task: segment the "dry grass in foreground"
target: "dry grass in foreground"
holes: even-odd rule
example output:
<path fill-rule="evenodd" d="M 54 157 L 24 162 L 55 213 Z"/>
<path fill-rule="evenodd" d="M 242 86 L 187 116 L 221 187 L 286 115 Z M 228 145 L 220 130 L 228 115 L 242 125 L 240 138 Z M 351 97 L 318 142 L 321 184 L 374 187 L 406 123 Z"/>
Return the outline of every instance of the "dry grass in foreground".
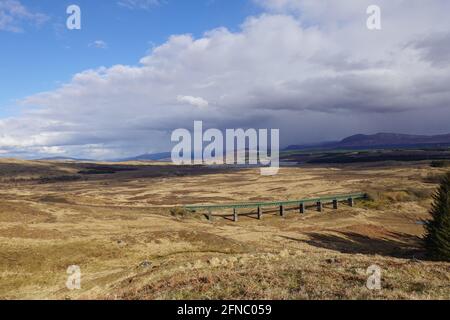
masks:
<path fill-rule="evenodd" d="M 358 166 L 283 168 L 277 177 L 261 177 L 258 170 L 233 170 L 178 167 L 137 163 L 117 165 L 1 160 L 0 166 L 0 297 L 4 299 L 279 299 L 450 299 L 450 263 L 424 261 L 420 240 L 423 230 L 420 220 L 426 218 L 436 181 L 433 177 L 443 173 L 445 168 L 432 168 L 425 163 Z M 262 221 L 243 216 L 237 224 L 220 217 L 211 222 L 200 214 L 171 215 L 170 207 L 193 203 L 216 203 L 242 201 L 292 199 L 317 195 L 334 194 L 367 190 L 373 201 L 359 202 L 355 208 L 342 206 L 336 211 L 327 206 L 322 214 L 309 210 L 306 215 L 299 215 L 296 210 L 289 211 L 286 218 L 277 217 L 276 210 L 266 213 Z M 371 291 L 366 288 L 366 269 L 374 263 L 382 268 L 382 291 Z M 81 290 L 69 291 L 65 286 L 68 265 L 79 265 L 82 272 Z"/>

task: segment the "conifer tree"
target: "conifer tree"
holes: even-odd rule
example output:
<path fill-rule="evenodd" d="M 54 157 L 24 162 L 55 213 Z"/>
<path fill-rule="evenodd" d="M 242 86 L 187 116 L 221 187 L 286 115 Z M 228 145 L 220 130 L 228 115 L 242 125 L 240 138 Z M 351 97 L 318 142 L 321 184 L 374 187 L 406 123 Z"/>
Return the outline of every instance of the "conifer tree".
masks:
<path fill-rule="evenodd" d="M 431 215 L 431 219 L 426 221 L 425 228 L 426 228 L 425 245 L 428 257 L 434 260 L 450 261 L 450 172 L 444 176 L 438 189 L 433 197 L 434 199 L 430 213 Z"/>

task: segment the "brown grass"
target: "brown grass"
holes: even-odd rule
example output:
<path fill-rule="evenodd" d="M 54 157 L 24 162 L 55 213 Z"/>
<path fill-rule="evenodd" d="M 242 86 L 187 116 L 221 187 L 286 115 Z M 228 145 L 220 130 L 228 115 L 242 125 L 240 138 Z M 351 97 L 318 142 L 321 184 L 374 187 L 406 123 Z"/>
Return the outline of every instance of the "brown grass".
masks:
<path fill-rule="evenodd" d="M 136 170 L 102 174 L 89 175 L 77 180 L 57 180 L 42 185 L 42 179 L 76 174 L 92 164 L 8 161 L 0 161 L 0 297 L 10 299 L 103 299 L 393 299 L 450 299 L 450 264 L 425 261 L 420 239 L 423 229 L 420 220 L 428 217 L 428 208 L 435 185 L 422 179 L 428 175 L 442 173 L 444 169 L 432 168 L 427 164 L 410 164 L 403 166 L 353 166 L 293 168 L 282 168 L 279 175 L 272 177 L 261 177 L 258 170 L 234 170 L 176 167 L 160 164 L 135 163 Z M 298 208 L 287 208 L 287 218 L 278 217 L 276 208 L 265 210 L 263 221 L 257 221 L 254 216 L 241 216 L 238 223 L 219 217 L 210 222 L 200 213 L 193 214 L 181 208 L 183 204 L 292 199 L 367 190 L 371 195 L 368 201 L 359 201 L 354 209 L 343 205 L 336 211 L 326 204 L 324 213 L 318 213 L 309 207 L 305 215 L 298 214 Z M 366 270 L 372 263 L 382 267 L 382 291 L 371 291 L 366 288 Z M 82 290 L 69 291 L 65 286 L 69 265 L 80 265 L 82 273 Z M 255 211 L 240 210 L 241 215 Z M 231 213 L 218 210 L 217 215 Z"/>

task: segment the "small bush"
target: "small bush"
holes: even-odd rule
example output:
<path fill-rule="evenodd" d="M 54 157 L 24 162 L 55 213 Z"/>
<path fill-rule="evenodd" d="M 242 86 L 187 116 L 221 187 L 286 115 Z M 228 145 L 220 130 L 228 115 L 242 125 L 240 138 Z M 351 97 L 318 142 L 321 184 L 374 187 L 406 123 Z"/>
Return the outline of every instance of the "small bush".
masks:
<path fill-rule="evenodd" d="M 366 193 L 366 197 L 363 201 L 359 201 L 356 203 L 363 207 L 369 209 L 373 209 L 378 210 L 383 209 L 388 203 L 386 202 L 388 202 L 383 195 L 383 193 L 379 191 L 375 191 L 373 190 Z"/>
<path fill-rule="evenodd" d="M 367 192 L 366 195 L 367 195 L 366 198 L 367 201 L 377 201 L 381 199 L 381 193 L 378 191 L 369 191 L 371 192 Z"/>
<path fill-rule="evenodd" d="M 450 160 L 435 160 L 430 163 L 431 167 L 438 168 L 445 168 L 450 167 Z"/>
<path fill-rule="evenodd" d="M 186 208 L 179 207 L 175 207 L 170 210 L 171 215 L 175 217 L 185 217 L 189 215 L 190 213 L 191 212 L 185 209 Z"/>

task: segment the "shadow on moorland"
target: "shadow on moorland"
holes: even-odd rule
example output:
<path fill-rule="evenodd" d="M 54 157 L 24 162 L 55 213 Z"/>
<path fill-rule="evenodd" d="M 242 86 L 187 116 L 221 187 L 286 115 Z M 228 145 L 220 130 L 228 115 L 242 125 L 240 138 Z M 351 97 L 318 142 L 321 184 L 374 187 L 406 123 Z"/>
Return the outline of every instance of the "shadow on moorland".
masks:
<path fill-rule="evenodd" d="M 305 240 L 282 236 L 286 239 L 303 242 L 315 247 L 333 250 L 349 254 L 369 254 L 386 256 L 400 258 L 409 258 L 424 259 L 424 252 L 421 244 L 421 240 L 419 237 L 403 233 L 391 232 L 385 236 L 379 237 L 372 237 L 353 232 L 336 232 L 333 234 L 328 234 L 313 232 L 305 233 L 310 238 Z"/>

